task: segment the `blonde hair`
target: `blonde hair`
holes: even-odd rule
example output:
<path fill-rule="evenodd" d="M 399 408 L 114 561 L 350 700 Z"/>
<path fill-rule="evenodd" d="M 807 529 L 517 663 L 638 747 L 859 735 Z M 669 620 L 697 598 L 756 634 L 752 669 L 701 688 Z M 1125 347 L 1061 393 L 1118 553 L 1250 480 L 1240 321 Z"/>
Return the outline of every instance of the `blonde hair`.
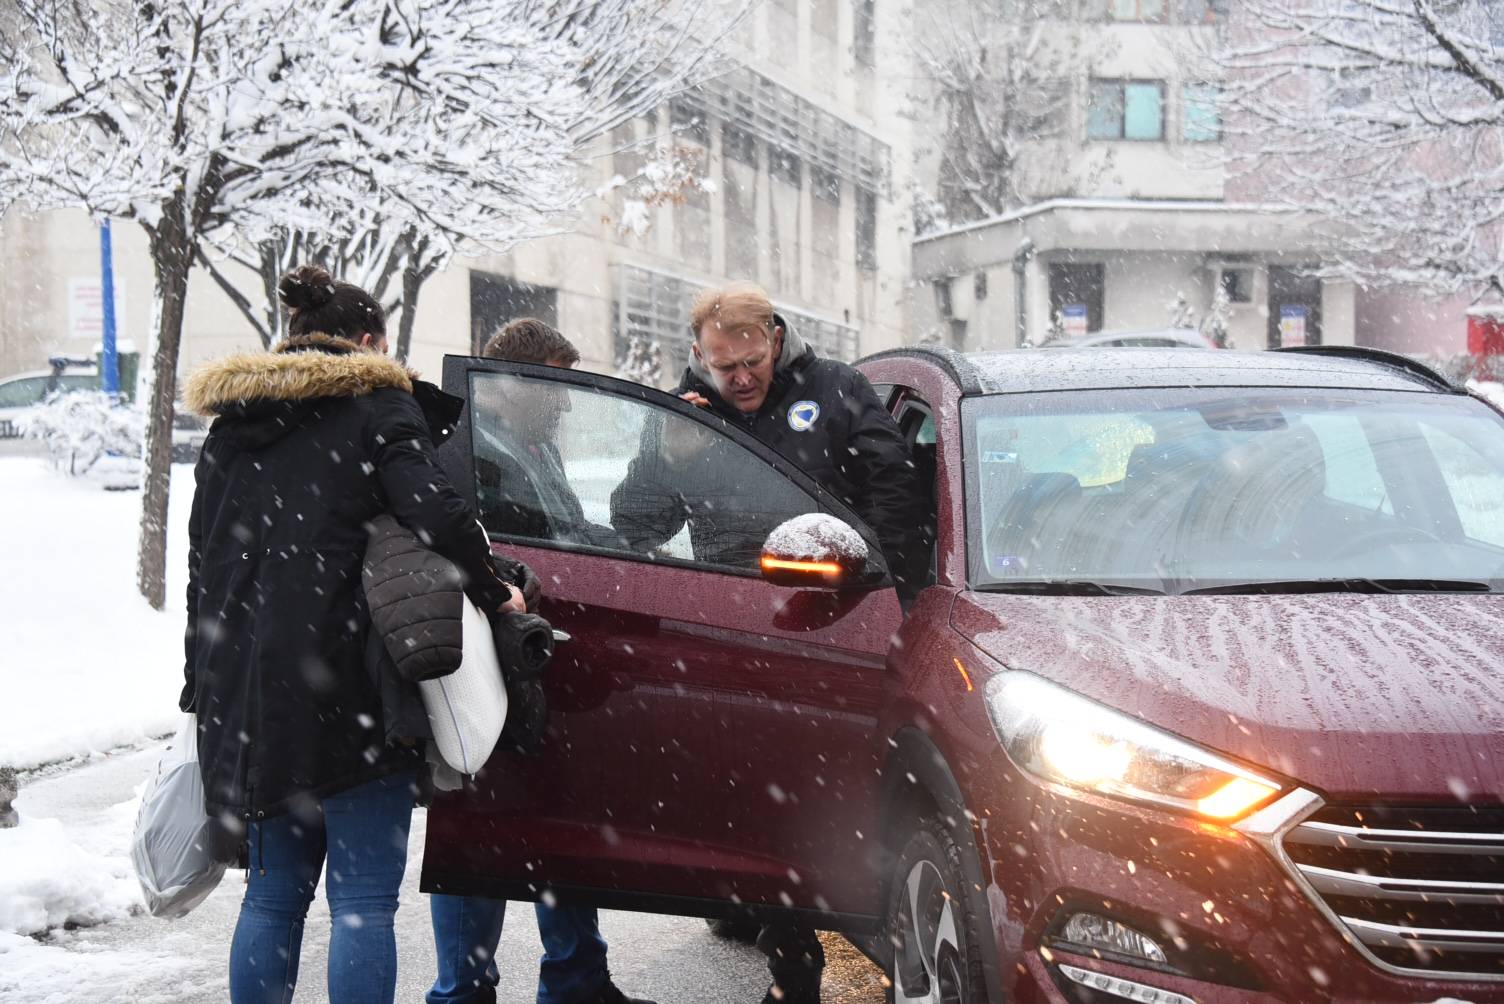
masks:
<path fill-rule="evenodd" d="M 738 281 L 721 288 L 712 288 L 702 291 L 693 304 L 690 318 L 693 335 L 697 341 L 701 330 L 707 322 L 715 322 L 721 330 L 732 332 L 757 327 L 771 338 L 774 324 L 774 309 L 766 293 L 760 286 L 748 281 Z"/>

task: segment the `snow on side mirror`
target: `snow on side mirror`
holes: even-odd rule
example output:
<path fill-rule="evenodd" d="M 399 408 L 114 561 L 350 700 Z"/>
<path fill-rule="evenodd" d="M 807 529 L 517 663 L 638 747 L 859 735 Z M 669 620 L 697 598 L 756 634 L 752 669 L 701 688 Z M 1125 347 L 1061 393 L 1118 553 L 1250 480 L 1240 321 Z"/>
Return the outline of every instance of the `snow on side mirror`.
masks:
<path fill-rule="evenodd" d="M 811 513 L 792 518 L 774 529 L 763 546 L 760 563 L 763 578 L 772 583 L 803 588 L 838 589 L 849 586 L 866 584 L 869 549 L 867 543 L 856 530 L 836 517 L 823 513 Z"/>

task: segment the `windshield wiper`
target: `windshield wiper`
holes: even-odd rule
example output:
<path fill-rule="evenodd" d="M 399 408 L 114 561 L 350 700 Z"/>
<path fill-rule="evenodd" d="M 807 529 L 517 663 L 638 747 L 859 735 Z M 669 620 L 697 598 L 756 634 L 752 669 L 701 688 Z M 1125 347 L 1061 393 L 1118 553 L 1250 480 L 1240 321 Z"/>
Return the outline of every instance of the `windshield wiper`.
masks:
<path fill-rule="evenodd" d="M 1081 580 L 1042 580 L 1009 580 L 984 584 L 977 588 L 984 592 L 1017 593 L 1035 595 L 1079 595 L 1096 596 L 1119 595 L 1165 595 L 1164 590 L 1148 587 Z"/>
<path fill-rule="evenodd" d="M 1341 578 L 1299 579 L 1243 582 L 1195 588 L 1184 590 L 1180 595 L 1260 594 L 1287 594 L 1341 592 L 1368 593 L 1401 593 L 1492 592 L 1489 582 L 1469 580 L 1380 578 L 1346 577 Z"/>

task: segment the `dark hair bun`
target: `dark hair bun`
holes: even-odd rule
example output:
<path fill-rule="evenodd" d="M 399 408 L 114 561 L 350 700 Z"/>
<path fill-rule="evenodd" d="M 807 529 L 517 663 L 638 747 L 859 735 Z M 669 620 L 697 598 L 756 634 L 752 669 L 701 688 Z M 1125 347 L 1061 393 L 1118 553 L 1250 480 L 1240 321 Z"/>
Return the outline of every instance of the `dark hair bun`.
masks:
<path fill-rule="evenodd" d="M 333 298 L 335 291 L 334 280 L 327 270 L 317 265 L 305 264 L 284 275 L 279 282 L 279 294 L 282 301 L 287 307 L 297 310 L 316 310 L 328 304 Z"/>

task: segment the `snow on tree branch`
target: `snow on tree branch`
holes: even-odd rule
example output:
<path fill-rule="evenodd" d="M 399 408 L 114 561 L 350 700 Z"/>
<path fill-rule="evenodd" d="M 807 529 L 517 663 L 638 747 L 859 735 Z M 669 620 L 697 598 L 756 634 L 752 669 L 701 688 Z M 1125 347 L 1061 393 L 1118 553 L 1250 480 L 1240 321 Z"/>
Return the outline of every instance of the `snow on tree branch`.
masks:
<path fill-rule="evenodd" d="M 1504 7 L 1486 0 L 1464 0 L 1438 5 L 1429 0 L 1242 0 L 1229 27 L 1203 56 L 1209 78 L 1221 78 L 1226 152 L 1248 194 L 1265 202 L 1306 211 L 1330 223 L 1330 238 L 1340 253 L 1334 271 L 1363 281 L 1418 284 L 1456 293 L 1504 280 Z"/>

